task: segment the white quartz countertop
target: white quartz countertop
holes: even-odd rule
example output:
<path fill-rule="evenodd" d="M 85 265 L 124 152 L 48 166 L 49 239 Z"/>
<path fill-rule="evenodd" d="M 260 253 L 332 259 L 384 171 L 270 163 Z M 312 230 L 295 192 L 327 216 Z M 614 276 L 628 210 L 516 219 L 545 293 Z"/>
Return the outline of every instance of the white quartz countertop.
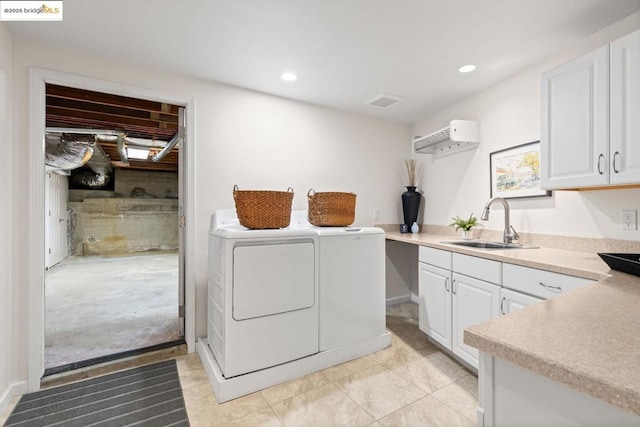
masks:
<path fill-rule="evenodd" d="M 623 409 L 640 415 L 640 278 L 611 270 L 596 254 L 545 248 L 531 249 L 481 250 L 441 243 L 453 240 L 448 236 L 386 232 L 387 239 L 452 251 L 494 260 L 593 279 L 594 283 L 543 302 L 475 326 L 465 329 L 464 342 L 480 350 L 546 377 Z"/>

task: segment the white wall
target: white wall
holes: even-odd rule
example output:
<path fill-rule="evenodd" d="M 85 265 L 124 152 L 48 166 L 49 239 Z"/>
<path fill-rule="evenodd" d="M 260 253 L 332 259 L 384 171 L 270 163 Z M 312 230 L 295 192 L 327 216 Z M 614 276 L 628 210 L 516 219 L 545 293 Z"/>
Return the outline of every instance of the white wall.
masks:
<path fill-rule="evenodd" d="M 597 33 L 561 53 L 550 58 L 475 96 L 468 98 L 429 116 L 412 127 L 412 135 L 424 135 L 443 127 L 452 119 L 479 120 L 481 128 L 481 146 L 474 151 L 460 153 L 434 160 L 428 155 L 417 155 L 426 162 L 423 186 L 426 198 L 425 224 L 448 225 L 454 215 L 467 216 L 472 212 L 479 216 L 490 195 L 489 184 L 489 154 L 494 151 L 540 139 L 540 77 L 541 73 L 607 43 L 640 27 L 640 13 L 636 13 Z M 587 237 L 603 237 L 630 240 L 640 240 L 640 232 L 622 231 L 620 225 L 620 209 L 640 209 L 640 189 L 614 190 L 582 192 L 554 192 L 552 198 L 536 198 L 509 201 L 512 213 L 511 222 L 518 231 Z M 498 207 L 484 226 L 493 229 L 502 229 L 504 218 Z"/>
<path fill-rule="evenodd" d="M 14 330 L 12 320 L 13 311 L 12 272 L 12 214 L 11 209 L 12 203 L 8 202 L 12 200 L 12 124 L 11 101 L 12 75 L 12 39 L 4 24 L 0 23 L 0 144 L 5 160 L 4 165 L 0 169 L 0 181 L 4 190 L 4 203 L 0 203 L 0 258 L 0 411 L 5 402 L 3 401 L 14 378 L 14 373 L 12 363 L 13 334 Z"/>
<path fill-rule="evenodd" d="M 19 160 L 17 167 L 20 194 L 28 194 L 28 115 L 27 106 L 28 84 L 28 67 L 32 66 L 165 91 L 193 97 L 196 105 L 195 178 L 196 253 L 197 319 L 197 337 L 206 334 L 207 234 L 210 216 L 216 209 L 233 207 L 232 187 L 237 183 L 241 189 L 285 189 L 290 186 L 295 190 L 294 209 L 306 208 L 306 192 L 311 187 L 318 191 L 354 191 L 357 195 L 356 225 L 373 225 L 372 213 L 374 208 L 381 211 L 380 223 L 398 223 L 398 200 L 403 188 L 397 173 L 398 163 L 407 154 L 406 147 L 410 134 L 408 125 L 343 112 L 129 64 L 107 60 L 79 52 L 24 40 L 14 40 L 14 60 L 15 102 L 19 104 L 19 136 L 14 145 Z M 27 233 L 28 201 L 24 197 L 17 209 L 18 220 L 17 233 Z M 27 282 L 26 269 L 27 247 L 17 247 L 22 264 L 16 270 L 16 282 L 25 287 Z M 20 333 L 26 336 L 27 300 L 23 296 L 19 309 L 21 316 Z M 22 361 L 21 376 L 26 378 L 26 362 Z M 21 353 L 26 355 L 26 340 L 21 340 Z"/>

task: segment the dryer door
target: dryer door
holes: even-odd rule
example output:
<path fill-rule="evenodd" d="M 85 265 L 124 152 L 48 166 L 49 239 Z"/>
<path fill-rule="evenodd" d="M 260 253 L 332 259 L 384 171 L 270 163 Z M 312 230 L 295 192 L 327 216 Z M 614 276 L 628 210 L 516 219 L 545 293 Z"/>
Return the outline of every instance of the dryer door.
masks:
<path fill-rule="evenodd" d="M 233 319 L 238 320 L 243 320 L 273 315 L 312 307 L 315 302 L 315 261 L 314 244 L 310 241 L 301 241 L 294 243 L 290 242 L 278 244 L 266 244 L 247 246 L 238 246 L 234 247 L 233 292 Z"/>

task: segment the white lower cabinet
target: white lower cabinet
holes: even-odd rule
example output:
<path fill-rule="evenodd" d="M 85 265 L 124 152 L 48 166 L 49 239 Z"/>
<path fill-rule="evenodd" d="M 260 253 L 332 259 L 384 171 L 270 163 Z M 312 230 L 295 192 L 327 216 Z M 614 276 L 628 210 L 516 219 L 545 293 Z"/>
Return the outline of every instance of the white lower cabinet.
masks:
<path fill-rule="evenodd" d="M 453 353 L 477 369 L 479 354 L 477 349 L 467 345 L 463 341 L 464 329 L 474 325 L 488 321 L 499 315 L 499 303 L 500 287 L 491 283 L 465 276 L 454 272 L 452 283 L 452 303 L 453 307 L 452 314 L 453 326 L 452 349 Z"/>
<path fill-rule="evenodd" d="M 420 246 L 419 257 L 419 328 L 437 342 L 473 367 L 478 368 L 478 350 L 463 343 L 464 328 L 487 321 L 499 315 L 500 286 L 467 275 L 477 271 L 477 275 L 499 281 L 500 262 L 493 261 Z M 453 271 L 456 267 L 467 274 L 460 274 Z"/>
<path fill-rule="evenodd" d="M 483 352 L 479 368 L 478 419 L 477 425 L 487 427 L 518 426 L 555 427 L 559 426 L 586 427 L 601 427 L 606 426 L 627 427 L 636 427 L 640 425 L 640 417 L 633 413 L 625 411 L 587 394 L 570 388 L 560 383 Z"/>
<path fill-rule="evenodd" d="M 452 325 L 451 318 L 451 271 L 424 263 L 419 262 L 419 328 L 433 339 L 446 348 L 451 349 L 451 329 Z"/>
<path fill-rule="evenodd" d="M 500 291 L 500 314 L 505 315 L 524 308 L 531 305 L 544 301 L 543 299 L 531 296 L 508 289 L 502 288 Z"/>

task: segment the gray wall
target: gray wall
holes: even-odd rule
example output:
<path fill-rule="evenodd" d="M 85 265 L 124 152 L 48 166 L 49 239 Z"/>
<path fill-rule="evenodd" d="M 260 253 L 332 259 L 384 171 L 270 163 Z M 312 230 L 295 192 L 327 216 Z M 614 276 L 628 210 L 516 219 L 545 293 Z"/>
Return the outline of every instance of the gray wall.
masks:
<path fill-rule="evenodd" d="M 114 191 L 84 190 L 69 190 L 69 254 L 77 256 L 92 255 L 116 255 L 154 250 L 178 250 L 178 178 L 176 173 L 139 171 L 122 169 L 118 169 L 114 171 L 115 182 Z"/>

